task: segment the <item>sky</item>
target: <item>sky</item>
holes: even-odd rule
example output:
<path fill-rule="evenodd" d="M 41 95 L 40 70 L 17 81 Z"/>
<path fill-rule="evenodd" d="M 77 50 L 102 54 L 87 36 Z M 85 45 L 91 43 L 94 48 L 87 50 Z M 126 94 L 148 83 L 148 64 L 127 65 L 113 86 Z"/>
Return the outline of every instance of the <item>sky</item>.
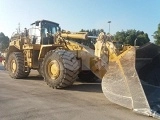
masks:
<path fill-rule="evenodd" d="M 28 28 L 32 27 L 29 25 L 37 20 L 41 20 L 44 19 L 56 22 L 60 24 L 61 28 L 67 30 L 75 32 L 79 31 L 82 29 L 103 29 L 107 32 L 109 32 L 109 25 L 108 21 L 111 21 L 110 26 L 110 32 L 113 36 L 118 31 L 126 31 L 132 29 L 143 31 L 148 34 L 152 43 L 154 40 L 152 34 L 157 30 L 158 25 L 160 22 L 160 0 L 0 0 L 0 32 L 3 32 L 6 36 L 11 37 L 12 33 L 17 30 L 19 22 L 22 30 L 26 27 Z"/>

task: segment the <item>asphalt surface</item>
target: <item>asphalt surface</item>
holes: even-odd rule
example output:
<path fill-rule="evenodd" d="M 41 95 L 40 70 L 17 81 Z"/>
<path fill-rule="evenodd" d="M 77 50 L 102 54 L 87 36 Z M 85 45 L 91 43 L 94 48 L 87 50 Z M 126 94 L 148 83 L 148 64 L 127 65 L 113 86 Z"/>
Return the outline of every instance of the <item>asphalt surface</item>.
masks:
<path fill-rule="evenodd" d="M 72 86 L 66 89 L 61 90 L 57 90 L 53 89 L 46 85 L 46 84 L 43 80 L 43 78 L 39 77 L 37 71 L 32 71 L 28 79 L 14 79 L 10 78 L 7 72 L 3 68 L 0 63 L 0 120 L 156 120 L 153 118 L 137 114 L 133 112 L 133 111 L 115 104 L 107 100 L 103 94 L 101 89 L 101 85 L 100 81 L 93 83 L 77 82 Z"/>

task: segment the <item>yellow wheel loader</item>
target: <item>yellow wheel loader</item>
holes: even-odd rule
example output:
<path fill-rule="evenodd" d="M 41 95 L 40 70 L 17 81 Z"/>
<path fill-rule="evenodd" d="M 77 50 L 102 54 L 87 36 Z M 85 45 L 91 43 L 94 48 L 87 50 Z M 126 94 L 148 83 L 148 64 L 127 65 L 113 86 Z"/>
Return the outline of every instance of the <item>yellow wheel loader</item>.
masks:
<path fill-rule="evenodd" d="M 105 96 L 112 102 L 130 109 L 138 113 L 157 118 L 160 118 L 160 91 L 160 74 L 159 76 L 160 68 L 160 47 L 157 46 L 151 43 L 148 43 L 141 47 L 132 46 L 126 45 L 119 43 L 115 43 L 107 39 L 107 36 L 104 32 L 100 33 L 96 40 L 95 47 L 95 51 L 87 46 L 78 43 L 73 41 L 75 39 L 80 39 L 85 40 L 89 37 L 86 33 L 82 32 L 76 33 L 72 33 L 64 31 L 61 31 L 58 23 L 53 22 L 45 20 L 40 20 L 42 21 L 37 21 L 31 24 L 32 28 L 27 32 L 19 34 L 15 34 L 11 39 L 6 58 L 5 66 L 9 73 L 12 78 L 24 78 L 28 76 L 31 69 L 35 69 L 39 71 L 48 85 L 54 88 L 63 88 L 72 85 L 77 78 L 78 75 L 85 70 L 86 71 L 92 71 L 98 78 L 102 80 L 102 89 Z M 118 44 L 118 48 L 116 44 Z"/>

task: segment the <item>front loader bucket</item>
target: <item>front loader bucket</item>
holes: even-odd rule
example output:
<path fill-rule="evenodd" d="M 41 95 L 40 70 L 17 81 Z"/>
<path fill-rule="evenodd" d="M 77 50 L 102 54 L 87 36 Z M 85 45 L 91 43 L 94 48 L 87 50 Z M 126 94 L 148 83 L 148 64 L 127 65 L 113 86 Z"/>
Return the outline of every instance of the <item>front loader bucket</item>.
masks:
<path fill-rule="evenodd" d="M 151 43 L 148 43 L 143 46 L 139 48 L 131 47 L 126 51 L 118 56 L 116 60 L 112 61 L 109 62 L 109 64 L 107 72 L 104 76 L 102 80 L 102 88 L 103 92 L 108 99 L 112 102 L 133 110 L 134 111 L 148 116 L 152 116 L 156 118 L 160 119 L 160 47 L 157 46 Z"/>

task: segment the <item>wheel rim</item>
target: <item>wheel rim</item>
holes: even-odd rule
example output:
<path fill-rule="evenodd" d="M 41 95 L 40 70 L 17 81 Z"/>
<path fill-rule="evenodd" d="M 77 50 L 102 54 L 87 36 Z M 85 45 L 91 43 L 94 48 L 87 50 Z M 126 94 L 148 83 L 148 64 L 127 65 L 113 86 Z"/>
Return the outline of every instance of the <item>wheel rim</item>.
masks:
<path fill-rule="evenodd" d="M 48 73 L 50 77 L 50 78 L 54 79 L 54 80 L 58 78 L 60 74 L 60 67 L 58 61 L 54 60 L 50 61 L 48 64 L 48 68 L 47 66 L 48 70 Z"/>
<path fill-rule="evenodd" d="M 12 73 L 16 73 L 15 72 L 17 68 L 16 60 L 12 59 L 14 60 L 11 60 L 11 69 Z"/>

